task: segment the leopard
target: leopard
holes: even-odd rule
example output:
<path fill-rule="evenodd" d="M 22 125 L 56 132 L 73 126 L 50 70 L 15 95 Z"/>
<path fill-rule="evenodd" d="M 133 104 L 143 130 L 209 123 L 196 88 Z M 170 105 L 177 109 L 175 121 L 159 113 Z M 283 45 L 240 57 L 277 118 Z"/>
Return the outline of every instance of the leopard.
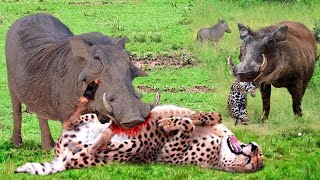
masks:
<path fill-rule="evenodd" d="M 231 85 L 227 103 L 229 112 L 233 118 L 234 120 L 235 125 L 237 125 L 240 120 L 241 124 L 248 125 L 250 121 L 248 116 L 247 109 L 247 94 L 249 94 L 253 97 L 255 97 L 255 90 L 258 86 L 258 84 L 253 82 L 239 82 L 239 81 L 235 79 L 232 83 Z"/>
<path fill-rule="evenodd" d="M 171 105 L 159 105 L 153 109 L 145 121 L 138 126 L 130 129 L 123 129 L 111 120 L 103 124 L 100 122 L 95 113 L 84 113 L 88 104 L 94 97 L 94 93 L 98 86 L 99 81 L 93 81 L 88 87 L 83 96 L 79 98 L 79 101 L 74 110 L 63 123 L 63 131 L 55 145 L 54 150 L 54 159 L 49 162 L 29 162 L 21 166 L 16 168 L 15 173 L 26 173 L 40 175 L 46 175 L 60 172 L 71 169 L 76 169 L 101 165 L 106 165 L 112 162 L 148 163 L 155 162 L 181 165 L 182 164 L 192 164 L 197 166 L 231 172 L 255 172 L 259 170 L 263 167 L 263 157 L 261 149 L 256 142 L 251 142 L 247 144 L 240 142 L 232 132 L 227 127 L 222 124 L 222 118 L 220 114 L 215 112 L 205 112 L 195 111 L 188 108 Z"/>

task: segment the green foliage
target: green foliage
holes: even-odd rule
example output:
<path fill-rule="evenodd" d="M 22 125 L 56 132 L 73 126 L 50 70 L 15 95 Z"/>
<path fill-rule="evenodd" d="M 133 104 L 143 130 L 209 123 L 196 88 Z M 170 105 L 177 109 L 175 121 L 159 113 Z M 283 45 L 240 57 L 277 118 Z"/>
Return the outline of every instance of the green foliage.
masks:
<path fill-rule="evenodd" d="M 314 24 L 313 31 L 315 35 L 316 39 L 316 40 L 319 44 L 320 40 L 320 20 L 316 20 Z"/>
<path fill-rule="evenodd" d="M 97 31 L 115 37 L 125 36 L 129 38 L 126 48 L 134 53 L 139 55 L 187 52 L 195 55 L 199 61 L 196 67 L 155 69 L 149 70 L 149 76 L 145 78 L 138 78 L 134 81 L 134 85 L 148 85 L 161 90 L 168 88 L 180 89 L 201 84 L 215 89 L 214 92 L 207 93 L 167 92 L 161 91 L 161 104 L 174 104 L 204 111 L 216 111 L 222 114 L 224 123 L 235 133 L 239 140 L 246 142 L 255 141 L 262 147 L 265 158 L 265 168 L 261 171 L 251 174 L 234 174 L 196 167 L 191 165 L 186 166 L 166 165 L 154 163 L 150 164 L 134 164 L 112 163 L 106 166 L 90 168 L 79 170 L 71 170 L 46 177 L 50 179 L 177 179 L 317 179 L 320 175 L 320 143 L 319 98 L 320 90 L 319 86 L 320 76 L 319 61 L 317 62 L 314 74 L 302 102 L 303 118 L 295 119 L 291 107 L 291 97 L 286 89 L 272 89 L 270 118 L 268 123 L 261 124 L 262 107 L 261 96 L 257 91 L 257 98 L 248 97 L 248 112 L 251 120 L 249 126 L 233 126 L 233 120 L 229 115 L 226 107 L 230 84 L 232 80 L 226 61 L 230 55 L 236 63 L 241 42 L 237 28 L 237 22 L 249 25 L 252 29 L 256 29 L 285 20 L 290 20 L 302 22 L 311 29 L 315 29 L 319 32 L 320 4 L 316 1 L 295 0 L 291 2 L 283 0 L 214 0 L 210 1 L 206 0 L 164 0 L 132 1 L 60 0 L 56 1 L 42 0 L 28 0 L 24 1 L 2 0 L 0 4 L 0 75 L 0 136 L 2 140 L 0 144 L 0 179 L 42 179 L 42 177 L 22 174 L 14 175 L 13 171 L 17 166 L 30 161 L 42 162 L 51 160 L 54 153 L 40 150 L 40 132 L 35 115 L 23 114 L 23 133 L 24 145 L 17 149 L 11 146 L 12 114 L 10 98 L 7 86 L 6 67 L 4 57 L 4 48 L 6 33 L 10 26 L 16 19 L 29 14 L 40 12 L 45 12 L 53 14 L 63 21 L 76 34 Z M 210 44 L 198 47 L 195 42 L 197 32 L 200 28 L 212 26 L 220 18 L 225 19 L 232 30 L 232 34 L 225 34 L 218 44 Z M 49 122 L 54 139 L 58 138 L 61 132 L 61 123 L 54 121 Z M 154 93 L 145 93 L 143 100 L 149 103 L 154 97 Z"/>

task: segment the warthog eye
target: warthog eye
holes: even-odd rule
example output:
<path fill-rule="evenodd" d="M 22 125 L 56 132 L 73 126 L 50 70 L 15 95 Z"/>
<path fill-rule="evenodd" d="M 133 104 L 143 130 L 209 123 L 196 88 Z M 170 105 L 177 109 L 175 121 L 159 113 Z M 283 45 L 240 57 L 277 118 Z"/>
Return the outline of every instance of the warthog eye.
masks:
<path fill-rule="evenodd" d="M 100 60 L 100 57 L 98 56 L 94 56 L 95 61 L 96 60 Z"/>
<path fill-rule="evenodd" d="M 109 99 L 110 102 L 114 102 L 114 100 L 115 100 L 113 96 L 112 95 Z"/>

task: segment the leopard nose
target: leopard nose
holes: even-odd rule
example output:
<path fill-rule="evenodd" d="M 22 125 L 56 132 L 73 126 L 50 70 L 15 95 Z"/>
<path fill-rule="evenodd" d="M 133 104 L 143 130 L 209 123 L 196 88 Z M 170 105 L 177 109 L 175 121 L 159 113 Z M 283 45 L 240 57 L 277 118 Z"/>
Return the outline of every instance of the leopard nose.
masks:
<path fill-rule="evenodd" d="M 258 148 L 257 144 L 252 142 L 248 143 L 251 144 L 251 152 L 255 152 Z"/>

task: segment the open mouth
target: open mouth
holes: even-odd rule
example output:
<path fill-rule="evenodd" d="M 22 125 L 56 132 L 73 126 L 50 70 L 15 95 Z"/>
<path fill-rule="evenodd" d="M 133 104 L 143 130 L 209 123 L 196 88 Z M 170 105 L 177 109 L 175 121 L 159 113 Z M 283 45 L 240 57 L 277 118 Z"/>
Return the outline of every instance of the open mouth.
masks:
<path fill-rule="evenodd" d="M 233 135 L 227 139 L 227 142 L 228 146 L 232 153 L 239 155 L 241 154 L 248 157 L 247 161 L 245 165 L 249 164 L 251 161 L 251 157 L 247 155 L 243 152 L 243 148 L 246 146 L 244 144 L 240 144 L 236 137 Z"/>
<path fill-rule="evenodd" d="M 231 136 L 227 138 L 227 144 L 231 152 L 231 153 L 245 157 L 243 162 L 243 166 L 245 166 L 249 165 L 248 168 L 249 166 L 251 170 L 248 170 L 252 172 L 263 168 L 263 161 L 261 152 L 259 151 L 259 147 L 255 142 L 251 142 L 247 144 L 244 144 L 238 141 L 236 137 L 233 135 L 231 135 Z"/>
<path fill-rule="evenodd" d="M 237 154 L 242 154 L 242 147 L 237 139 L 233 134 L 232 136 L 230 136 L 227 140 L 227 142 L 228 146 L 232 153 Z"/>

